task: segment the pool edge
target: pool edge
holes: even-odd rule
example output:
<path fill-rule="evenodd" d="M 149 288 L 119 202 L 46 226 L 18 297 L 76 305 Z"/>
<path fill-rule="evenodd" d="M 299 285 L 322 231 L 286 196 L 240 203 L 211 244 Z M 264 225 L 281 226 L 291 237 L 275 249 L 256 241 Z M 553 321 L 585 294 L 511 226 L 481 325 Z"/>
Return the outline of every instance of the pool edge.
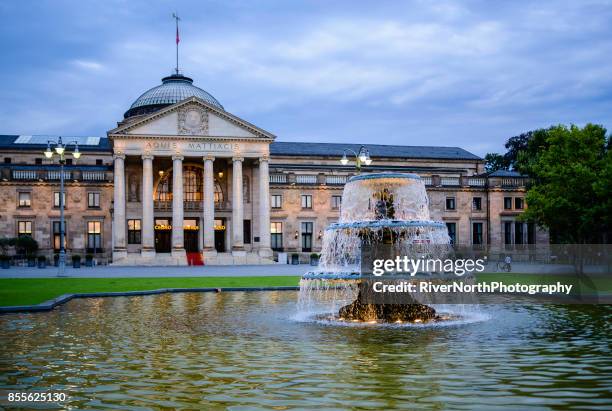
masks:
<path fill-rule="evenodd" d="M 269 287 L 218 287 L 196 288 L 167 288 L 151 290 L 116 292 L 109 292 L 87 293 L 64 294 L 60 296 L 35 305 L 11 306 L 0 306 L 0 314 L 16 313 L 23 312 L 43 312 L 50 311 L 59 306 L 73 299 L 80 298 L 92 298 L 111 297 L 132 296 L 151 295 L 169 293 L 192 292 L 232 292 L 241 291 L 245 292 L 262 291 L 298 291 L 300 286 L 271 286 Z"/>

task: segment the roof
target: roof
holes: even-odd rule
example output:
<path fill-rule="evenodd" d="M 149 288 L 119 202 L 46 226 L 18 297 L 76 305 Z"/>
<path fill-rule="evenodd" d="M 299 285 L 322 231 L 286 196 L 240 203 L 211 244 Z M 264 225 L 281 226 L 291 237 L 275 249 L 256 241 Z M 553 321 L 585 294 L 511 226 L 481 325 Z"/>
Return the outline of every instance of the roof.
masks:
<path fill-rule="evenodd" d="M 41 154 L 46 149 L 48 140 L 56 141 L 60 136 L 52 135 L 0 135 L 0 150 L 40 150 Z M 105 137 L 62 136 L 62 140 L 67 143 L 77 140 L 80 151 L 104 151 L 111 152 L 112 150 L 109 139 Z"/>
<path fill-rule="evenodd" d="M 221 110 L 224 110 L 223 106 L 214 97 L 204 90 L 193 85 L 193 79 L 179 74 L 174 74 L 162 79 L 162 84 L 152 88 L 145 92 L 135 100 L 128 111 L 124 114 L 124 118 L 142 114 L 148 114 L 191 97 L 198 97 L 213 106 Z"/>
<path fill-rule="evenodd" d="M 492 172 L 482 174 L 482 176 L 491 177 L 515 177 L 522 178 L 529 177 L 516 171 L 506 170 L 497 170 Z"/>
<path fill-rule="evenodd" d="M 482 160 L 482 158 L 463 149 L 458 147 L 411 146 L 383 145 L 375 145 L 370 144 L 364 145 L 369 151 L 371 157 L 388 158 L 411 158 L 434 159 L 471 160 Z M 358 152 L 362 144 L 289 142 L 277 142 L 272 143 L 270 147 L 270 155 L 301 156 L 334 156 L 341 157 L 346 149 L 351 149 Z"/>

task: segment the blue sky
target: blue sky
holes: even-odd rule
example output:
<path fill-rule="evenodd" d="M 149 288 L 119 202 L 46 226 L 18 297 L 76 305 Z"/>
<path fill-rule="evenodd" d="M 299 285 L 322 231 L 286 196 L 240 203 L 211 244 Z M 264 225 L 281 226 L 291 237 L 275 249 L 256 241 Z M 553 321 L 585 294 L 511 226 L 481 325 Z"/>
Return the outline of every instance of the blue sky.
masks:
<path fill-rule="evenodd" d="M 181 16 L 181 69 L 199 86 L 215 96 L 229 111 L 277 135 L 280 141 L 305 141 L 460 146 L 480 155 L 493 151 L 502 151 L 505 140 L 524 131 L 559 123 L 600 123 L 612 130 L 612 1 L 375 1 L 111 1 L 54 1 L 7 1 L 0 3 L 2 63 L 0 69 L 4 84 L 0 90 L 0 134 L 24 134 L 105 135 L 141 93 L 159 83 L 174 68 L 174 26 L 171 14 L 176 10 Z"/>

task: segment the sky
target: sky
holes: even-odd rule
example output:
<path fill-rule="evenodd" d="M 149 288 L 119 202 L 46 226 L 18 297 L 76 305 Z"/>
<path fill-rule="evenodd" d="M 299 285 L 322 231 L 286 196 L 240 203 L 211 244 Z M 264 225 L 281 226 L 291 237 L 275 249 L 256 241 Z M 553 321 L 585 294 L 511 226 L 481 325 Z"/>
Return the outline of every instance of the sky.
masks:
<path fill-rule="evenodd" d="M 181 16 L 180 70 L 222 103 L 226 110 L 276 135 L 278 141 L 303 141 L 378 144 L 458 146 L 482 156 L 488 152 L 503 152 L 504 141 L 525 131 L 557 124 L 602 124 L 612 131 L 612 1 L 355 1 L 299 0 L 92 1 L 1 1 L 0 45 L 1 49 L 0 134 L 47 134 L 102 136 L 116 125 L 133 101 L 175 68 L 175 29 L 172 12 Z"/>

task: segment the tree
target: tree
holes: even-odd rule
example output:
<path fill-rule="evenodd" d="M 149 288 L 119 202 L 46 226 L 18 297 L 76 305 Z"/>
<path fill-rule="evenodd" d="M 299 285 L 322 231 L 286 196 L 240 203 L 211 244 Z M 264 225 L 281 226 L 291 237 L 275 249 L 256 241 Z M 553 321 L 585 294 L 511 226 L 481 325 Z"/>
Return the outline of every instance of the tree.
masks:
<path fill-rule="evenodd" d="M 485 156 L 485 168 L 487 172 L 502 170 L 514 170 L 526 174 L 527 169 L 529 164 L 541 149 L 545 147 L 546 129 L 536 129 L 538 130 L 529 131 L 513 137 L 509 138 L 505 144 L 507 150 L 505 154 L 489 153 Z"/>
<path fill-rule="evenodd" d="M 530 184 L 526 197 L 528 207 L 521 218 L 549 229 L 553 242 L 577 244 L 603 242 L 610 229 L 612 209 L 611 193 L 612 185 L 612 157 L 609 138 L 604 127 L 599 125 L 587 124 L 583 129 L 573 125 L 569 127 L 561 125 L 538 131 L 530 137 L 526 149 L 519 151 L 517 155 L 517 169 L 530 176 Z"/>
<path fill-rule="evenodd" d="M 485 172 L 492 172 L 503 169 L 508 169 L 503 155 L 496 153 L 489 153 L 484 156 L 485 162 Z"/>

